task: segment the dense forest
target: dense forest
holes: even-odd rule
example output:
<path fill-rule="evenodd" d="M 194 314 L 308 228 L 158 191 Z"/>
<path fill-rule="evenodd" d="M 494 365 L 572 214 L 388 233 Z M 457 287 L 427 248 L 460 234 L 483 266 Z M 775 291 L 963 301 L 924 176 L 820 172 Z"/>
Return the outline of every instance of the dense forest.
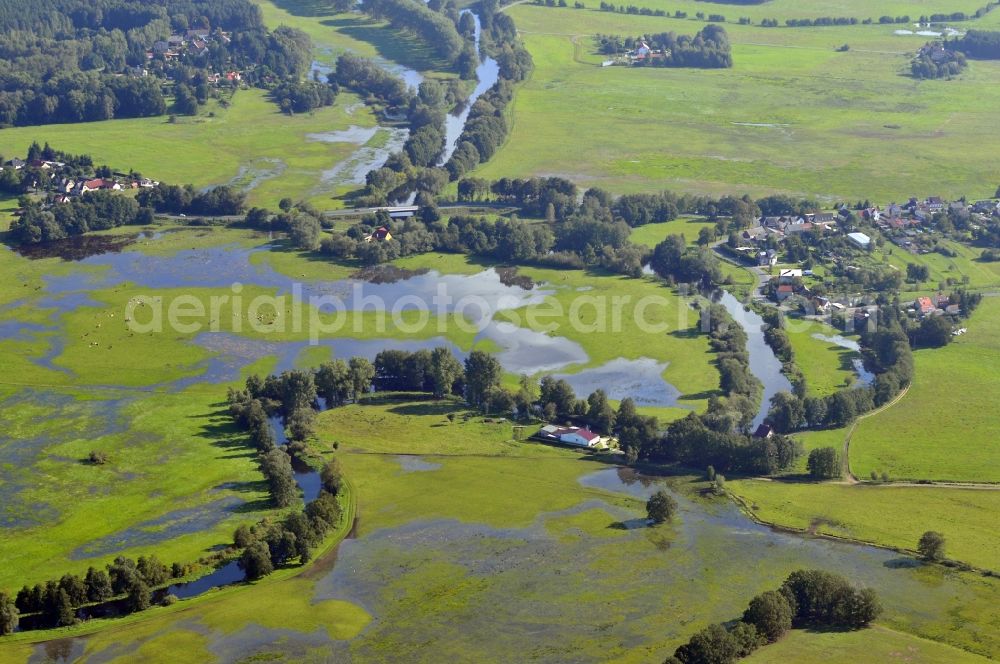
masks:
<path fill-rule="evenodd" d="M 154 4 L 130 0 L 39 0 L 27 3 L 16 0 L 0 0 L 0 125 L 26 125 L 94 121 L 116 118 L 157 116 L 168 111 L 168 93 L 178 97 L 175 112 L 191 113 L 209 97 L 209 76 L 230 70 L 244 72 L 241 79 L 268 86 L 286 77 L 300 78 L 310 63 L 311 44 L 306 34 L 284 26 L 272 32 L 264 28 L 259 9 L 248 0 L 166 0 Z"/>

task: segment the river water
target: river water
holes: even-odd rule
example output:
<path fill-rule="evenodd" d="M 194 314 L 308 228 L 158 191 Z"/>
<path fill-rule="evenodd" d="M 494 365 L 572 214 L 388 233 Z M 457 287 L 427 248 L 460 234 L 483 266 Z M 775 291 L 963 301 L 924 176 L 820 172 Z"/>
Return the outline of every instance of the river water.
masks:
<path fill-rule="evenodd" d="M 791 392 L 792 386 L 788 378 L 782 372 L 783 365 L 765 341 L 763 331 L 764 321 L 756 312 L 749 310 L 734 296 L 728 292 L 724 291 L 719 301 L 746 333 L 748 338 L 747 347 L 751 372 L 759 379 L 763 386 L 763 394 L 760 408 L 751 426 L 755 428 L 764 422 L 768 412 L 771 398 L 777 393 L 783 391 Z"/>
<path fill-rule="evenodd" d="M 464 128 L 473 104 L 488 90 L 495 85 L 499 77 L 499 66 L 494 58 L 480 54 L 481 38 L 481 22 L 479 16 L 470 10 L 466 9 L 461 11 L 462 14 L 469 13 L 474 17 L 475 25 L 474 37 L 476 50 L 480 55 L 480 62 L 476 69 L 477 85 L 467 101 L 458 109 L 446 117 L 446 131 L 445 148 L 438 165 L 443 166 L 451 157 L 458 143 L 459 138 Z"/>

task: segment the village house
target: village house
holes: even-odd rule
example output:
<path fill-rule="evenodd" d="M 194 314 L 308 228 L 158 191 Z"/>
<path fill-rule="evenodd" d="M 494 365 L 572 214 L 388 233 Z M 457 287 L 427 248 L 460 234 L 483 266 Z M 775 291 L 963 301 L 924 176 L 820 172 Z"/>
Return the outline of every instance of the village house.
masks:
<path fill-rule="evenodd" d="M 601 437 L 597 434 L 590 431 L 584 428 L 574 427 L 564 427 L 553 425 L 546 425 L 539 430 L 536 436 L 541 439 L 579 447 L 593 448 L 601 443 Z"/>
<path fill-rule="evenodd" d="M 92 191 L 103 190 L 121 190 L 122 186 L 114 180 L 103 178 L 96 178 L 90 180 L 82 181 L 78 184 L 79 192 L 82 194 Z"/>
<path fill-rule="evenodd" d="M 801 279 L 803 275 L 803 271 L 800 269 L 782 269 L 779 273 L 779 284 L 793 284 L 797 279 Z"/>
<path fill-rule="evenodd" d="M 779 285 L 776 292 L 776 297 L 779 302 L 783 302 L 794 295 L 794 287 L 790 284 L 785 284 L 783 285 Z"/>
<path fill-rule="evenodd" d="M 365 236 L 364 240 L 369 243 L 374 241 L 381 242 L 391 240 L 392 236 L 390 230 L 387 226 L 382 226 L 374 230 L 370 235 Z"/>
<path fill-rule="evenodd" d="M 772 267 L 776 265 L 778 260 L 778 253 L 773 249 L 768 249 L 768 250 L 759 252 L 757 258 L 758 266 L 763 267 Z"/>
<path fill-rule="evenodd" d="M 918 297 L 914 304 L 914 307 L 921 316 L 925 316 L 934 312 L 937 308 L 937 307 L 930 297 Z"/>

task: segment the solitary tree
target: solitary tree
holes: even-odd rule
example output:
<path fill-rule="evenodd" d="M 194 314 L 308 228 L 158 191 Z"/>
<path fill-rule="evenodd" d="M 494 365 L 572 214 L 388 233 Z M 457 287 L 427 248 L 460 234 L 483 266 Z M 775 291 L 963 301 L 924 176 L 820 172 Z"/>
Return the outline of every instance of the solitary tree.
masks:
<path fill-rule="evenodd" d="M 945 539 L 942 533 L 934 531 L 927 531 L 921 537 L 918 543 L 917 549 L 920 556 L 925 560 L 932 562 L 938 562 L 944 559 L 945 555 Z"/>
<path fill-rule="evenodd" d="M 661 524 L 672 519 L 677 509 L 677 503 L 666 491 L 661 489 L 656 492 L 648 499 L 646 507 L 648 518 L 656 524 Z"/>
<path fill-rule="evenodd" d="M 6 593 L 0 592 L 0 636 L 10 634 L 17 628 L 19 621 L 19 613 L 14 601 Z"/>
<path fill-rule="evenodd" d="M 807 469 L 812 477 L 818 479 L 828 479 L 839 477 L 841 473 L 841 466 L 840 457 L 836 449 L 832 447 L 824 447 L 812 450 L 809 454 L 807 462 Z"/>

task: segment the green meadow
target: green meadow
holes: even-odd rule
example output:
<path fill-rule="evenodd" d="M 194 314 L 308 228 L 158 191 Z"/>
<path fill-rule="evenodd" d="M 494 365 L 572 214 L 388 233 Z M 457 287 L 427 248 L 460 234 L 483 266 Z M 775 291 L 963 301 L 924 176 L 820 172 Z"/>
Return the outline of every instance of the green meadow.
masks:
<path fill-rule="evenodd" d="M 966 324 L 969 332 L 942 349 L 928 349 L 915 352 L 916 376 L 907 394 L 895 405 L 873 416 L 860 420 L 850 443 L 851 470 L 859 477 L 866 478 L 872 470 L 889 473 L 891 479 L 920 479 L 960 481 L 1000 482 L 1000 448 L 996 441 L 998 417 L 994 402 L 1000 343 L 1000 300 L 987 297 Z"/>
<path fill-rule="evenodd" d="M 727 488 L 746 502 L 755 516 L 763 521 L 806 531 L 844 537 L 912 551 L 923 533 L 930 529 L 942 532 L 946 538 L 948 558 L 995 571 L 1000 569 L 1000 538 L 992 525 L 1000 505 L 1000 491 L 943 487 L 925 487 L 882 485 L 817 484 L 781 481 L 742 480 L 727 482 Z"/>
<path fill-rule="evenodd" d="M 826 324 L 806 319 L 788 319 L 786 323 L 786 331 L 794 352 L 795 362 L 805 377 L 809 395 L 821 397 L 853 384 L 857 379 L 852 363 L 853 359 L 860 358 L 859 353 L 843 348 L 824 339 L 818 339 L 815 335 L 830 337 L 838 336 L 840 331 Z"/>
<path fill-rule="evenodd" d="M 983 130 L 1000 122 L 996 87 L 989 84 L 1000 74 L 998 63 L 976 61 L 956 80 L 918 82 L 904 75 L 913 52 L 928 38 L 892 35 L 897 26 L 861 26 L 797 29 L 726 25 L 733 47 L 734 68 L 728 70 L 603 68 L 592 37 L 598 33 L 628 35 L 658 32 L 694 33 L 704 24 L 696 21 L 521 5 L 509 9 L 537 66 L 531 78 L 518 91 L 510 118 L 512 133 L 505 147 L 475 174 L 483 177 L 559 175 L 617 192 L 669 189 L 710 194 L 732 193 L 809 195 L 832 201 L 847 199 L 897 200 L 910 195 L 981 196 L 992 194 L 1000 175 L 992 156 L 997 137 Z M 724 10 L 725 14 L 782 16 L 773 2 L 758 6 L 712 6 L 691 2 L 692 11 Z M 845 42 L 852 48 L 844 54 L 834 50 Z M 849 15 L 862 5 L 841 8 Z M 785 9 L 803 4 L 788 1 Z M 669 10 L 684 8 L 672 1 Z"/>
<path fill-rule="evenodd" d="M 863 661 L 904 662 L 911 664 L 934 664 L 944 662 L 959 664 L 983 664 L 990 660 L 962 650 L 881 627 L 849 633 L 836 633 L 795 630 L 775 644 L 760 649 L 742 661 L 752 664 L 784 664 L 788 662 L 827 664 L 831 662 L 852 662 Z"/>
<path fill-rule="evenodd" d="M 157 180 L 174 184 L 193 184 L 198 187 L 230 183 L 249 190 L 249 204 L 275 209 L 280 198 L 306 199 L 324 207 L 338 207 L 331 197 L 335 192 L 323 179 L 323 172 L 349 157 L 359 146 L 345 142 L 329 143 L 309 137 L 354 126 L 371 127 L 376 124 L 373 115 L 349 92 L 340 93 L 334 106 L 295 116 L 284 115 L 262 90 L 236 90 L 227 109 L 213 101 L 208 111 L 194 117 L 180 116 L 175 124 L 164 117 L 120 120 L 92 123 L 9 128 L 0 132 L 0 153 L 9 156 L 24 155 L 32 141 L 46 142 L 66 152 L 91 154 L 97 164 L 105 163 L 116 169 L 133 169 Z"/>

